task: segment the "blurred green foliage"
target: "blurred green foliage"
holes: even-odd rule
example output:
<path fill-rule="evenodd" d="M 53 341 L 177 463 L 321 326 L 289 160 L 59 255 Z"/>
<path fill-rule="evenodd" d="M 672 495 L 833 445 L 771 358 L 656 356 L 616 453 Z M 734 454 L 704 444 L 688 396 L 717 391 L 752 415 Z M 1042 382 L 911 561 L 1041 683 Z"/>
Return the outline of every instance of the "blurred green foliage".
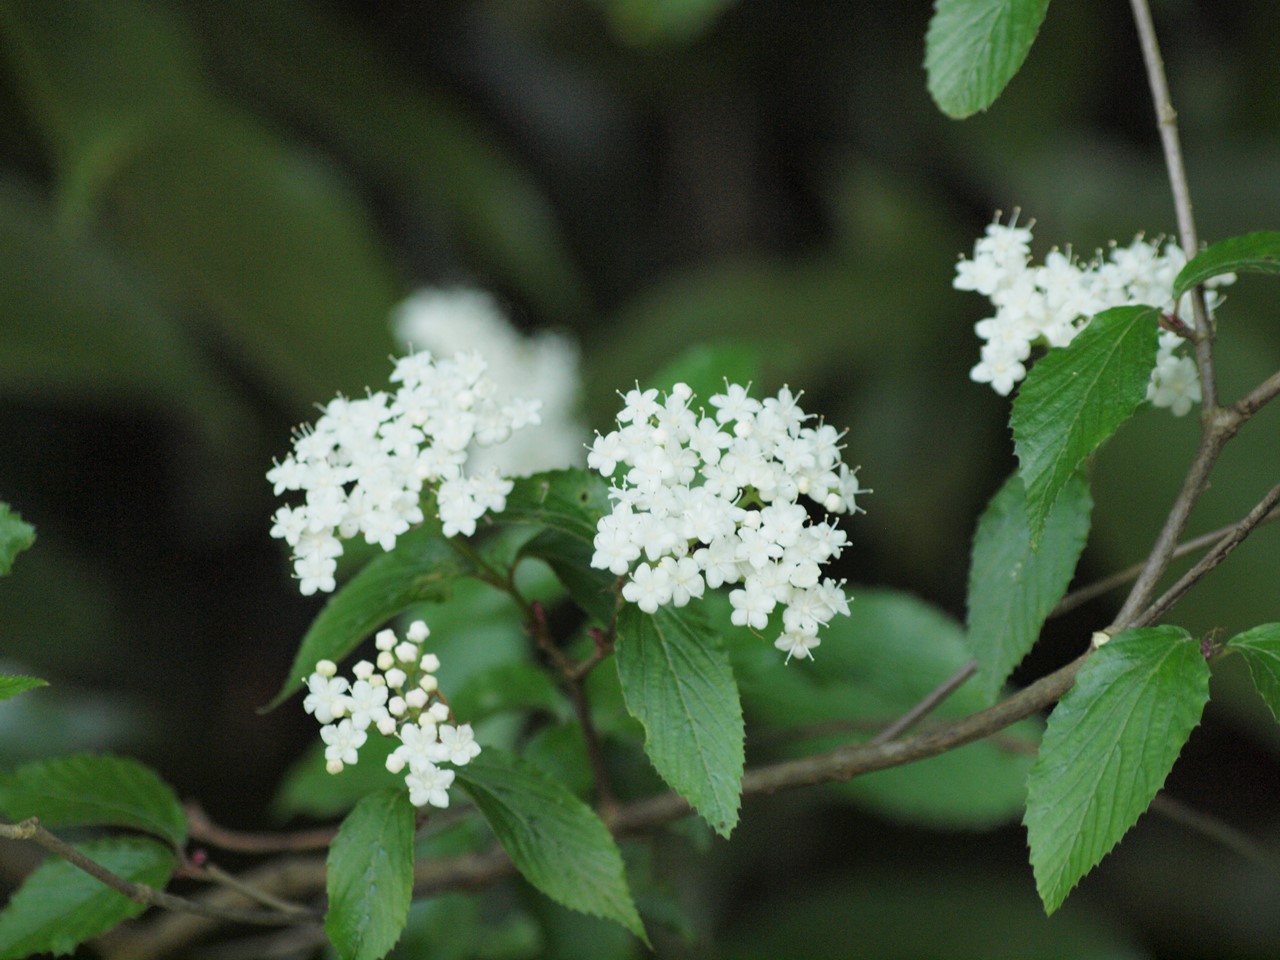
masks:
<path fill-rule="evenodd" d="M 349 0 L 0 1 L 0 493 L 41 535 L 0 585 L 0 650 L 7 672 L 43 675 L 55 684 L 0 705 L 2 761 L 109 745 L 139 752 L 220 819 L 261 820 L 282 775 L 315 729 L 288 707 L 260 717 L 319 604 L 298 597 L 266 520 L 274 506 L 262 475 L 314 403 L 382 381 L 393 343 L 388 310 L 417 284 L 474 284 L 496 291 L 521 326 L 565 328 L 583 342 L 588 420 L 606 425 L 618 390 L 653 375 L 689 345 L 737 340 L 760 351 L 763 386 L 804 388 L 805 406 L 848 430 L 849 458 L 875 493 L 851 524 L 850 580 L 909 589 L 961 618 L 974 518 L 1013 467 L 1007 402 L 969 381 L 980 299 L 950 290 L 952 265 L 998 208 L 1036 218 L 1037 253 L 1070 242 L 1077 251 L 1173 229 L 1172 209 L 1127 9 L 1097 0 L 1052 6 L 1026 65 L 991 111 L 958 124 L 930 103 L 920 65 L 929 5 L 762 1 L 748 3 L 599 0 L 358 4 Z M 676 843 L 672 884 L 697 933 L 693 947 L 664 934 L 663 955 L 772 956 L 898 956 L 1263 957 L 1275 955 L 1277 879 L 1148 816 L 1052 922 L 1036 913 L 1021 830 L 946 835 L 884 819 L 873 777 L 865 785 L 748 803 L 733 843 L 697 857 Z M 1155 5 L 1204 239 L 1280 226 L 1280 25 L 1266 0 L 1220 5 L 1171 0 Z M 1232 663 L 1170 782 L 1171 791 L 1264 839 L 1280 836 L 1275 790 L 1280 733 Z M 1196 426 L 1155 411 L 1128 423 L 1097 459 L 1092 480 L 1096 513 L 1081 577 L 1099 577 L 1141 558 L 1178 487 Z M 1195 635 L 1276 620 L 1280 536 L 1266 528 L 1178 608 L 1175 619 Z M 1271 278 L 1245 278 L 1218 315 L 1221 390 L 1234 398 L 1280 366 Z M 1197 533 L 1236 519 L 1275 482 L 1277 410 L 1266 410 L 1228 450 L 1192 526 Z M 1019 679 L 1066 659 L 1112 611 L 1112 597 L 1055 624 Z M 484 672 L 523 646 L 517 631 L 500 616 L 455 643 L 483 697 Z M 507 934 L 452 945 L 442 956 L 529 949 L 528 915 L 497 895 Z M 419 943 L 442 923 L 429 906 L 417 909 Z M 565 943 L 582 931 L 560 917 Z"/>

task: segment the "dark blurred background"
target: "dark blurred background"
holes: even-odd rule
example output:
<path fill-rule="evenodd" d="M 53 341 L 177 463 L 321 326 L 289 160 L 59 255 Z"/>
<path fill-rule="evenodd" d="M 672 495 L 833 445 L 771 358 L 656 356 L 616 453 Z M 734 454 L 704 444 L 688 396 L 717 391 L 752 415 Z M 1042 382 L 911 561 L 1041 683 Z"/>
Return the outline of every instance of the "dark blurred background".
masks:
<path fill-rule="evenodd" d="M 928 101 L 921 61 L 930 5 L 764 0 L 542 0 L 371 4 L 318 0 L 199 0 L 50 3 L 0 2 L 0 496 L 38 527 L 38 542 L 0 585 L 0 654 L 5 670 L 46 676 L 53 686 L 0 706 L 0 765 L 67 750 L 112 749 L 140 755 L 224 823 L 262 828 L 280 775 L 315 734 L 296 708 L 256 714 L 276 690 L 320 599 L 299 597 L 267 518 L 276 506 L 263 474 L 316 403 L 386 381 L 391 307 L 418 286 L 467 284 L 493 291 L 520 327 L 571 332 L 584 350 L 584 414 L 595 428 L 610 421 L 615 390 L 644 379 L 690 344 L 741 338 L 763 346 L 766 387 L 803 386 L 807 408 L 850 430 L 848 457 L 874 492 L 854 526 L 857 582 L 911 590 L 963 621 L 969 537 L 982 506 L 1013 467 L 1006 400 L 968 381 L 985 301 L 950 289 L 953 267 L 998 209 L 1036 220 L 1036 255 L 1070 242 L 1078 252 L 1174 229 L 1172 207 L 1128 5 L 1089 0 L 1054 5 L 1025 67 L 987 115 L 951 122 Z M 701 884 L 700 952 L 725 956 L 1273 957 L 1280 954 L 1278 874 L 1151 813 L 1050 921 L 1035 900 L 1021 827 L 949 833 L 826 804 L 811 794 L 749 802 L 739 835 L 684 868 Z M 1155 2 L 1203 239 L 1280 226 L 1280 24 L 1271 0 Z M 1235 661 L 1215 670 L 1213 701 L 1168 784 L 1171 795 L 1275 847 L 1280 840 L 1280 735 Z M 1141 559 L 1170 503 L 1196 439 L 1196 422 L 1152 410 L 1125 427 L 1095 464 L 1095 523 L 1079 579 L 1083 583 Z M 1198 634 L 1280 620 L 1280 535 L 1265 528 L 1178 609 L 1173 619 Z M 1231 399 L 1280 366 L 1274 280 L 1248 278 L 1219 313 L 1221 381 Z M 1200 533 L 1239 517 L 1277 479 L 1277 412 L 1265 411 L 1230 449 L 1191 527 Z M 1071 657 L 1115 609 L 1113 595 L 1058 623 L 1015 680 L 1024 680 Z"/>

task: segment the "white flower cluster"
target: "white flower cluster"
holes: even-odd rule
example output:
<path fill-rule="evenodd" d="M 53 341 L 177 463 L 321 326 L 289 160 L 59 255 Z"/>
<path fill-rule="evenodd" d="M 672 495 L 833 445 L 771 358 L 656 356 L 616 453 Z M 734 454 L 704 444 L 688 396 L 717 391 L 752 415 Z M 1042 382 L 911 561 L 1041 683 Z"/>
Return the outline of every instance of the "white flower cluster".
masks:
<path fill-rule="evenodd" d="M 335 775 L 358 760 L 358 750 L 366 743 L 370 727 L 401 742 L 386 760 L 387 769 L 395 775 L 407 768 L 406 782 L 413 805 L 446 808 L 456 771 L 439 766 L 447 763 L 462 767 L 481 752 L 469 724 L 451 725 L 449 708 L 439 697 L 435 674 L 440 664 L 435 654 L 422 652 L 422 644 L 430 633 L 425 621 L 417 620 L 410 625 L 402 642 L 390 628 L 381 631 L 375 636 L 376 664 L 362 659 L 353 666 L 354 682 L 336 675 L 336 665 L 330 660 L 319 660 L 314 673 L 305 680 L 308 691 L 302 706 L 322 724 L 320 734 L 325 743 L 326 770 Z"/>
<path fill-rule="evenodd" d="M 650 614 L 667 603 L 678 608 L 723 584 L 740 585 L 730 593 L 733 623 L 762 631 L 776 607 L 782 606 L 783 631 L 774 644 L 790 657 L 807 658 L 819 643 L 818 630 L 837 614 L 849 614 L 843 583 L 821 576 L 822 563 L 839 557 L 848 539 L 831 521 L 811 522 L 806 508 L 796 501 L 802 494 L 831 514 L 857 511 L 857 474 L 841 461 L 841 434 L 829 425 L 804 426 L 810 419 L 787 388 L 761 402 L 737 384 L 710 398 L 715 416 L 691 409 L 692 389 L 681 382 L 661 402 L 655 389 L 626 393 L 616 431 L 597 437 L 588 456 L 588 466 L 611 478 L 621 465 L 627 469 L 611 484 L 612 512 L 599 521 L 591 566 L 629 577 L 622 596 Z"/>
<path fill-rule="evenodd" d="M 375 392 L 362 399 L 337 398 L 328 404 L 315 424 L 296 432 L 293 452 L 266 474 L 277 495 L 285 491 L 305 491 L 305 504 L 281 507 L 274 515 L 271 536 L 284 539 L 291 546 L 302 595 L 335 590 L 336 558 L 344 551 L 340 540 L 363 534 L 367 542 L 391 550 L 399 536 L 424 519 L 420 503 L 424 485 L 433 485 L 444 535 L 471 535 L 485 511 L 501 512 L 512 485 L 493 467 L 468 470 L 471 449 L 503 443 L 514 431 L 539 421 L 537 401 L 501 398 L 480 354 L 466 353 L 442 360 L 425 351 L 398 359 L 390 381 L 401 384 L 396 393 Z"/>
<path fill-rule="evenodd" d="M 1036 343 L 1058 348 L 1068 345 L 1095 314 L 1113 307 L 1146 303 L 1172 315 L 1177 308 L 1179 319 L 1190 325 L 1190 304 L 1175 305 L 1171 296 L 1174 279 L 1187 260 L 1178 245 L 1169 242 L 1161 249 L 1138 236 L 1128 247 L 1112 246 L 1105 260 L 1100 251 L 1088 264 L 1076 260 L 1070 251 L 1053 250 L 1039 266 L 1030 258 L 1031 227 L 995 222 L 986 228 L 985 235 L 975 243 L 973 258 L 959 260 L 953 287 L 988 296 L 997 313 L 977 323 L 974 329 L 983 342 L 980 361 L 969 373 L 974 382 L 989 383 L 997 393 L 1007 396 L 1026 373 L 1025 361 Z M 1193 359 L 1178 352 L 1185 340 L 1176 333 L 1165 329 L 1159 335 L 1157 358 L 1146 397 L 1155 406 L 1168 408 L 1181 417 L 1201 398 L 1199 379 Z M 1210 290 L 1206 301 L 1211 311 L 1221 299 Z M 1230 275 L 1211 281 L 1210 287 L 1234 281 Z"/>
<path fill-rule="evenodd" d="M 391 318 L 395 337 L 415 349 L 429 349 L 441 355 L 475 351 L 486 358 L 490 378 L 498 384 L 499 392 L 518 386 L 522 396 L 541 401 L 541 423 L 521 431 L 504 444 L 473 451 L 471 464 L 476 471 L 495 465 L 503 476 L 524 476 L 540 471 L 581 465 L 588 433 L 577 412 L 580 390 L 579 357 L 575 343 L 567 336 L 547 331 L 525 338 L 510 324 L 491 295 L 478 289 L 420 289 L 396 307 Z"/>

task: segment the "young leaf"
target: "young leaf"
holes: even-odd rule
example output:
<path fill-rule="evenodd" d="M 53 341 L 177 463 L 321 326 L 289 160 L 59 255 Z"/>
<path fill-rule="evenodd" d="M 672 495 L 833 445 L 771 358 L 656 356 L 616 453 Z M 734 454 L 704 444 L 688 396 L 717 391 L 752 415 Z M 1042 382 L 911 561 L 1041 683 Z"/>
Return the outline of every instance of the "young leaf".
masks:
<path fill-rule="evenodd" d="M 36 815 L 47 826 L 111 825 L 142 830 L 164 839 L 176 847 L 186 841 L 186 821 L 181 805 L 171 787 L 149 768 L 131 758 L 106 755 L 81 754 L 31 762 L 0 777 L 0 808 L 6 816 L 15 821 Z"/>
<path fill-rule="evenodd" d="M 80 944 L 115 927 L 119 922 L 142 913 L 145 908 L 63 860 L 50 858 L 29 875 L 0 916 L 0 960 L 20 960 L 38 953 L 69 954 Z M 87 842 L 77 847 L 82 853 L 128 881 L 163 889 L 176 866 L 172 852 L 151 840 L 143 838 L 112 838 Z"/>
<path fill-rule="evenodd" d="M 40 678 L 26 676 L 0 675 L 0 700 L 7 700 L 27 690 L 39 687 L 48 686 L 48 682 Z"/>
<path fill-rule="evenodd" d="M 974 539 L 968 589 L 968 626 L 966 642 L 980 666 L 974 682 L 992 702 L 1007 677 L 1036 642 L 1046 617 L 1066 591 L 1087 536 L 1092 505 L 1087 479 L 1077 474 L 1070 478 L 1048 516 L 1039 544 L 1033 548 L 1027 522 L 1025 486 L 1016 474 L 1007 481 L 988 506 L 980 520 Z"/>
<path fill-rule="evenodd" d="M 533 523 L 569 534 L 589 543 L 594 539 L 599 518 L 610 510 L 607 481 L 596 472 L 579 469 L 565 469 L 545 472 L 515 480 L 504 510 L 492 518 L 497 523 Z"/>
<path fill-rule="evenodd" d="M 961 119 L 988 108 L 996 99 L 1024 62 L 1046 14 L 1049 0 L 937 0 L 926 36 L 925 68 L 928 76 L 928 90 L 940 109 L 950 117 Z"/>
<path fill-rule="evenodd" d="M 35 528 L 23 520 L 20 514 L 11 510 L 7 503 L 0 501 L 0 576 L 7 575 L 10 571 L 17 554 L 31 547 L 35 540 Z"/>
<path fill-rule="evenodd" d="M 1051 507 L 1082 461 L 1124 423 L 1144 400 L 1157 349 L 1157 308 L 1141 305 L 1113 308 L 1098 314 L 1068 347 L 1049 351 L 1030 371 L 1013 405 L 1011 422 L 1021 475 L 1026 487 L 1027 512 L 1031 543 L 1037 545 Z"/>
<path fill-rule="evenodd" d="M 1123 631 L 1093 653 L 1080 670 L 1074 685 L 1050 716 L 1038 758 L 1029 777 L 1025 820 L 1037 888 L 1048 914 L 1057 910 L 1076 883 L 1102 860 L 1150 804 L 1199 719 L 1208 697 L 1208 668 L 1198 643 L 1181 627 L 1161 626 Z"/>
<path fill-rule="evenodd" d="M 532 764 L 496 748 L 486 747 L 478 757 L 457 770 L 457 781 L 489 823 L 497 837 L 524 878 L 550 898 L 574 910 L 616 921 L 643 940 L 645 933 L 625 879 L 622 858 L 608 830 L 591 809 Z"/>
<path fill-rule="evenodd" d="M 727 838 L 738 821 L 744 759 L 744 725 L 737 685 L 721 638 L 688 608 L 661 608 L 652 616 L 629 604 L 619 613 L 615 657 L 627 709 L 645 728 L 645 751 L 662 778 L 694 807 L 713 829 Z"/>
<path fill-rule="evenodd" d="M 455 581 L 471 572 L 471 565 L 440 535 L 438 526 L 428 524 L 399 538 L 393 551 L 377 557 L 338 591 L 321 611 L 304 637 L 282 688 L 262 712 L 272 710 L 299 689 L 319 659 L 341 660 L 380 625 L 417 602 L 447 600 Z"/>
<path fill-rule="evenodd" d="M 1237 635 L 1228 642 L 1227 649 L 1238 651 L 1244 658 L 1256 687 L 1275 717 L 1280 721 L 1280 623 L 1271 623 L 1258 626 Z"/>
<path fill-rule="evenodd" d="M 380 960 L 396 944 L 407 921 L 413 886 L 413 842 L 415 814 L 405 789 L 387 789 L 363 797 L 344 820 L 329 850 L 327 865 L 328 908 L 325 918 L 325 932 L 344 960 Z"/>
<path fill-rule="evenodd" d="M 1245 272 L 1271 274 L 1280 274 L 1280 231 L 1260 231 L 1223 240 L 1208 247 L 1188 262 L 1175 278 L 1173 293 L 1175 300 L 1196 285 L 1223 274 Z"/>

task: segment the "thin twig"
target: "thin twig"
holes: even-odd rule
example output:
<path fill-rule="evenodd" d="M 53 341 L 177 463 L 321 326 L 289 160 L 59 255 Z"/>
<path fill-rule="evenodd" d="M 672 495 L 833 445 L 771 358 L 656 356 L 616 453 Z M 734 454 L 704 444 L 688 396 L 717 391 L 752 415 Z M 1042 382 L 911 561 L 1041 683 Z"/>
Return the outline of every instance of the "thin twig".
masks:
<path fill-rule="evenodd" d="M 1056 618 L 1133 580 L 1140 574 L 1146 564 L 1137 563 L 1068 594 L 1057 604 L 1047 617 Z M 1235 524 L 1229 524 L 1179 544 L 1171 554 L 1171 559 L 1177 559 L 1215 544 L 1234 529 Z M 1262 520 L 1259 526 L 1273 522 L 1280 518 L 1280 511 L 1273 511 Z"/>
<path fill-rule="evenodd" d="M 1242 831 L 1209 814 L 1194 809 L 1162 793 L 1153 798 L 1150 809 L 1166 818 L 1201 834 L 1238 854 L 1243 858 L 1266 868 L 1273 873 L 1280 874 L 1280 856 L 1264 847 L 1259 842 Z"/>
<path fill-rule="evenodd" d="M 35 816 L 14 825 L 0 824 L 0 838 L 30 841 L 64 860 L 135 902 L 148 906 L 157 906 L 172 911 L 190 913 L 221 921 L 270 926 L 285 926 L 319 921 L 320 916 L 307 910 L 304 917 L 294 912 L 286 912 L 212 907 L 198 901 L 176 896 L 123 878 L 48 831 Z"/>
<path fill-rule="evenodd" d="M 1269 516 L 1280 501 L 1280 484 L 1278 484 L 1240 521 L 1196 564 L 1135 619 L 1133 626 L 1147 625 L 1155 621 L 1204 576 L 1221 562 L 1259 525 Z"/>
<path fill-rule="evenodd" d="M 327 849 L 336 835 L 337 827 L 324 827 L 288 833 L 249 832 L 236 830 L 219 825 L 212 821 L 200 805 L 193 802 L 187 802 L 184 807 L 189 834 L 192 840 L 229 851 L 262 854 L 319 850 Z"/>
<path fill-rule="evenodd" d="M 211 880 L 237 892 L 252 901 L 285 914 L 294 914 L 314 920 L 316 915 L 312 910 L 299 904 L 290 902 L 265 891 L 258 890 L 214 864 L 205 864 L 199 871 Z"/>
<path fill-rule="evenodd" d="M 953 674 L 942 682 L 899 718 L 887 726 L 869 742 L 873 745 L 878 745 L 892 740 L 913 726 L 939 706 L 977 671 L 978 666 L 977 659 L 969 661 Z"/>
<path fill-rule="evenodd" d="M 1243 419 L 1247 419 L 1280 394 L 1280 371 L 1273 374 L 1264 382 L 1235 404 L 1234 408 Z"/>

